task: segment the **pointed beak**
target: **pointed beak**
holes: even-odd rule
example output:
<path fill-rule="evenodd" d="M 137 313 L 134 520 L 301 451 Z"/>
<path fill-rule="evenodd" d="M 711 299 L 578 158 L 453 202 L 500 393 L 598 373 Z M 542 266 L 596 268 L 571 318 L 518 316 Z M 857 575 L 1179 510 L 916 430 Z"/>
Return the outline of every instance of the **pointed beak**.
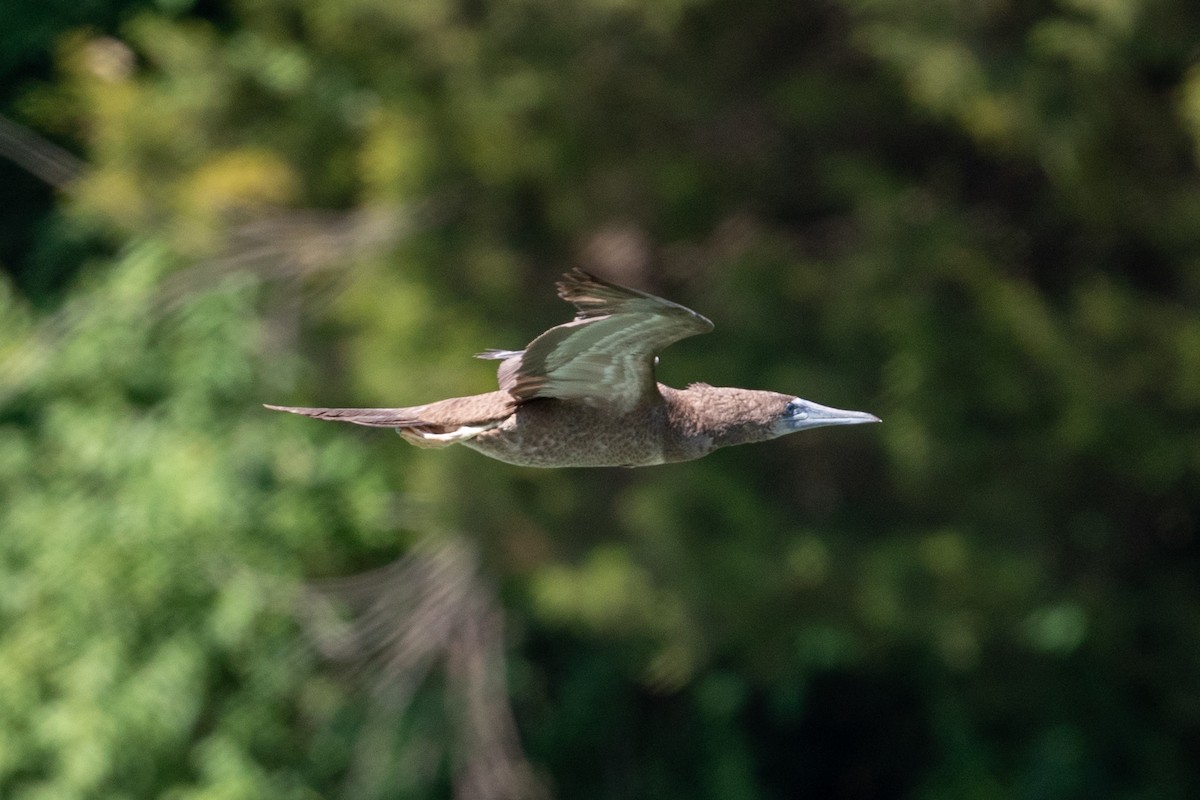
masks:
<path fill-rule="evenodd" d="M 802 430 L 816 427 L 870 423 L 877 423 L 881 422 L 880 418 L 867 412 L 837 409 L 806 401 L 805 408 L 806 414 L 786 421 L 790 430 Z"/>

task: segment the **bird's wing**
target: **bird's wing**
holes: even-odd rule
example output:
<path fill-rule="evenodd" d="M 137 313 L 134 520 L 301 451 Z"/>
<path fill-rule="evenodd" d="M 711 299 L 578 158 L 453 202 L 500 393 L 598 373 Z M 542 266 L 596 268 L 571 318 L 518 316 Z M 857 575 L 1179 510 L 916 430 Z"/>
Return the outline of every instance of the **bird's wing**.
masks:
<path fill-rule="evenodd" d="M 678 340 L 713 330 L 710 320 L 682 306 L 645 293 L 615 285 L 577 269 L 566 274 L 558 284 L 558 296 L 575 305 L 578 311 L 573 321 L 550 329 L 533 340 L 523 351 L 492 351 L 483 357 L 504 359 L 499 371 L 500 388 L 519 402 L 545 397 L 581 401 L 591 405 L 608 407 L 620 412 L 631 410 L 657 388 L 653 372 L 655 354 Z"/>

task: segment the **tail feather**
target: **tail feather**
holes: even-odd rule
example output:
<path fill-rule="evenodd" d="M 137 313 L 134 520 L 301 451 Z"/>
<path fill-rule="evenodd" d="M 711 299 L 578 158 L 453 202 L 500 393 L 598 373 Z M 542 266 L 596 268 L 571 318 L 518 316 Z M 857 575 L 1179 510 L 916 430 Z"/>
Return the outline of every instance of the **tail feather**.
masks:
<path fill-rule="evenodd" d="M 264 404 L 264 408 L 325 420 L 348 422 L 371 427 L 392 428 L 421 426 L 425 425 L 420 417 L 420 412 L 426 407 L 390 408 L 320 408 L 290 407 Z"/>
<path fill-rule="evenodd" d="M 424 406 L 397 408 L 323 408 L 289 407 L 264 404 L 266 408 L 324 420 L 347 422 L 364 426 L 395 429 L 407 441 L 417 446 L 431 448 L 443 447 L 468 439 L 499 426 L 511 412 L 511 400 L 498 391 L 486 395 L 462 398 L 453 398 Z"/>

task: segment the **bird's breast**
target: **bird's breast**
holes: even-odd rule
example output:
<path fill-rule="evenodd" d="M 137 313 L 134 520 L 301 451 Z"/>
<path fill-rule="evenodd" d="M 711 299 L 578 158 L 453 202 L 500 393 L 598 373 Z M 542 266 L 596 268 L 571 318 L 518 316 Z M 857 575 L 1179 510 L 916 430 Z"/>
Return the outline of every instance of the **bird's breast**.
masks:
<path fill-rule="evenodd" d="M 647 466 L 663 463 L 663 415 L 658 408 L 643 409 L 624 414 L 616 414 L 582 404 L 549 399 L 540 399 L 523 404 L 501 425 L 462 443 L 495 459 L 522 466 L 547 467 Z"/>

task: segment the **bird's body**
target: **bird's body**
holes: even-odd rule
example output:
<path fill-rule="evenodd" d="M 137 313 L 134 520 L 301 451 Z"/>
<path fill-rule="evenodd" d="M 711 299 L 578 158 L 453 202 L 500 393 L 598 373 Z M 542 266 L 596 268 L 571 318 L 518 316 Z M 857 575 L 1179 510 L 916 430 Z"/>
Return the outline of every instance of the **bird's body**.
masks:
<path fill-rule="evenodd" d="M 519 406 L 496 427 L 465 439 L 463 445 L 496 459 L 519 466 L 542 467 L 644 466 L 665 463 L 662 432 L 666 426 L 662 408 L 653 408 L 644 413 L 639 409 L 624 415 L 608 414 L 605 410 L 584 405 L 574 406 L 552 399 L 534 399 Z"/>
<path fill-rule="evenodd" d="M 500 360 L 498 391 L 411 407 L 378 409 L 267 407 L 312 417 L 395 429 L 408 441 L 421 447 L 441 447 L 459 443 L 506 463 L 534 467 L 646 466 L 695 459 L 723 446 L 762 441 L 809 427 L 879 421 L 871 414 L 829 408 L 782 393 L 694 384 L 680 391 L 654 381 L 656 354 L 674 341 L 713 329 L 710 321 L 690 310 L 660 298 L 615 285 L 575 269 L 559 283 L 559 295 L 580 309 L 575 320 L 546 331 L 522 351 L 487 351 L 479 357 Z"/>

